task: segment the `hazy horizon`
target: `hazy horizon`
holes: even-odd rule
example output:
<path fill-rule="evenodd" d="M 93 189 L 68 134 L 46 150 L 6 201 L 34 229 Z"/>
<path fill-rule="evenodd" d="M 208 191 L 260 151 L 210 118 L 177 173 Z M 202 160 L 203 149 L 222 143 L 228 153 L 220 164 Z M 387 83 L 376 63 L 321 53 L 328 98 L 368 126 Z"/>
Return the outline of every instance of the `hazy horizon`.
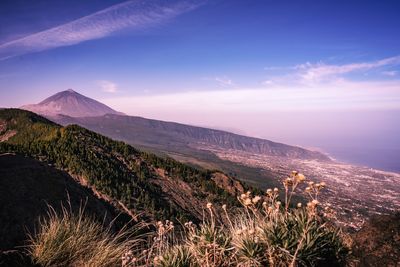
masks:
<path fill-rule="evenodd" d="M 78 1 L 40 1 L 35 3 L 21 0 L 17 5 L 12 1 L 0 2 L 0 23 L 7 26 L 0 30 L 0 107 L 15 107 L 38 102 L 55 93 L 71 88 L 127 114 L 227 130 L 238 133 L 304 147 L 320 149 L 341 161 L 361 164 L 376 168 L 400 172 L 400 38 L 398 34 L 400 5 L 397 1 L 366 2 L 352 1 L 318 3 L 306 1 L 298 2 L 240 1 L 143 1 L 99 0 L 89 4 Z"/>

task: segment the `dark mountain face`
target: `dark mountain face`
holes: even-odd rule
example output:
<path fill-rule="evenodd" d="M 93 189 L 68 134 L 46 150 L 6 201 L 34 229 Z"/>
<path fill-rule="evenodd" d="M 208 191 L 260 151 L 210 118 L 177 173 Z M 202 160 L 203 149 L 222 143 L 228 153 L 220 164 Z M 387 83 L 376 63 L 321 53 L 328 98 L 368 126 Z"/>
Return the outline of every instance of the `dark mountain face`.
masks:
<path fill-rule="evenodd" d="M 60 114 L 66 115 L 74 117 L 97 116 L 101 116 L 105 114 L 124 114 L 119 112 L 118 112 L 107 106 L 97 101 L 82 95 L 76 92 L 71 89 L 64 91 L 60 92 L 44 100 L 38 104 L 28 105 L 23 106 L 20 108 L 27 110 L 46 116 L 50 117 L 54 117 Z"/>
<path fill-rule="evenodd" d="M 0 246 L 0 251 L 3 250 L 13 249 L 17 246 L 26 245 L 27 233 L 33 234 L 40 218 L 46 216 L 50 204 L 55 210 L 59 211 L 62 204 L 77 213 L 81 206 L 85 206 L 85 212 L 102 222 L 103 218 L 107 225 L 119 215 L 120 211 L 116 209 L 106 201 L 95 196 L 92 191 L 78 184 L 71 176 L 66 173 L 39 161 L 19 155 L 9 154 L 0 154 L 0 219 L 0 235 L 1 239 Z M 129 221 L 129 216 L 120 215 L 117 219 L 117 223 L 124 224 Z"/>

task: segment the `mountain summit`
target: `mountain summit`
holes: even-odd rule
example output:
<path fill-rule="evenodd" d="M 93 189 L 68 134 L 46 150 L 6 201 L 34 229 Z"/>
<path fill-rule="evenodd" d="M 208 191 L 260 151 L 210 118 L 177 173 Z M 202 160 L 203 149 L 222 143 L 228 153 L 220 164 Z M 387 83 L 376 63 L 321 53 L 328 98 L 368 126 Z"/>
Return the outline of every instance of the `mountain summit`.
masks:
<path fill-rule="evenodd" d="M 101 116 L 107 114 L 116 114 L 123 115 L 123 113 L 115 111 L 115 110 L 97 101 L 80 94 L 69 88 L 68 90 L 57 93 L 49 97 L 38 104 L 26 105 L 20 108 L 27 110 L 43 115 L 50 117 L 53 117 L 61 114 L 73 117 L 82 117 Z"/>

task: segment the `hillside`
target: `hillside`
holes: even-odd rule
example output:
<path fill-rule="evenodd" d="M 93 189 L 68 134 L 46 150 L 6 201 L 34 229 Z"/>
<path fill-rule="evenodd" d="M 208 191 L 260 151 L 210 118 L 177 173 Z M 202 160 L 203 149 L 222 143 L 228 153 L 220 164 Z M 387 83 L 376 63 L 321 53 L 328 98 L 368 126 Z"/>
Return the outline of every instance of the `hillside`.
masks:
<path fill-rule="evenodd" d="M 124 113 L 118 112 L 107 106 L 97 101 L 82 95 L 78 93 L 71 89 L 60 92 L 54 95 L 47 98 L 41 102 L 37 104 L 26 105 L 21 107 L 21 109 L 27 110 L 46 116 L 53 117 L 59 114 L 69 115 L 74 117 L 97 116 L 101 116 L 105 114 L 122 114 Z"/>
<path fill-rule="evenodd" d="M 78 126 L 74 125 L 63 127 L 31 112 L 15 109 L 5 109 L 0 111 L 0 137 L 2 141 L 0 145 L 0 153 L 13 152 L 35 158 L 66 172 L 82 185 L 89 188 L 97 195 L 134 218 L 139 217 L 153 219 L 176 217 L 178 219 L 186 219 L 201 220 L 204 204 L 209 201 L 234 205 L 237 201 L 235 195 L 244 190 L 240 183 L 221 173 L 208 171 L 202 171 L 176 161 L 170 158 L 162 158 L 150 153 L 142 152 L 122 142 L 118 142 Z"/>
<path fill-rule="evenodd" d="M 121 211 L 116 209 L 107 202 L 95 196 L 92 191 L 80 185 L 69 175 L 65 172 L 58 170 L 39 161 L 18 155 L 8 154 L 0 154 L 0 217 L 8 220 L 0 220 L 0 250 L 8 250 L 24 245 L 27 238 L 26 234 L 29 233 L 33 234 L 38 223 L 39 217 L 43 216 L 47 213 L 49 204 L 57 210 L 59 210 L 62 203 L 76 213 L 81 206 L 85 206 L 86 213 L 92 215 L 100 221 L 104 220 L 106 224 L 110 223 Z M 124 216 L 120 215 L 116 221 L 120 223 L 125 223 L 129 221 L 129 216 Z"/>
<path fill-rule="evenodd" d="M 267 140 L 239 135 L 223 131 L 181 124 L 178 123 L 155 120 L 132 116 L 123 116 L 112 114 L 108 114 L 100 117 L 94 117 L 74 118 L 65 116 L 61 116 L 55 120 L 62 124 L 78 124 L 93 130 L 107 135 L 113 138 L 124 140 L 131 143 L 135 142 L 140 145 L 157 148 L 162 148 L 167 150 L 184 148 L 191 149 L 213 146 L 223 149 L 232 149 L 251 153 L 292 158 L 330 160 L 327 156 L 319 152 L 312 151 L 298 147 L 274 142 Z"/>

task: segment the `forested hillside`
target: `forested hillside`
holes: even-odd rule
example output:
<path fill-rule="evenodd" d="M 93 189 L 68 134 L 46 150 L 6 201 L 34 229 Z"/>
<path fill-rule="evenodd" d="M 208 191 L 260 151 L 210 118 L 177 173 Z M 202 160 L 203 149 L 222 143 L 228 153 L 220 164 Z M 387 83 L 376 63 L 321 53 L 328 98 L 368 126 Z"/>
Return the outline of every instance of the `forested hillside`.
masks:
<path fill-rule="evenodd" d="M 13 152 L 37 159 L 67 172 L 83 185 L 92 189 L 97 195 L 135 217 L 139 215 L 152 218 L 200 219 L 202 215 L 202 210 L 206 201 L 236 205 L 237 201 L 235 195 L 244 189 L 240 183 L 223 174 L 216 172 L 200 170 L 178 162 L 170 158 L 162 158 L 149 153 L 142 152 L 122 142 L 118 142 L 88 130 L 76 125 L 63 127 L 33 113 L 16 109 L 5 109 L 0 111 L 0 153 Z"/>

